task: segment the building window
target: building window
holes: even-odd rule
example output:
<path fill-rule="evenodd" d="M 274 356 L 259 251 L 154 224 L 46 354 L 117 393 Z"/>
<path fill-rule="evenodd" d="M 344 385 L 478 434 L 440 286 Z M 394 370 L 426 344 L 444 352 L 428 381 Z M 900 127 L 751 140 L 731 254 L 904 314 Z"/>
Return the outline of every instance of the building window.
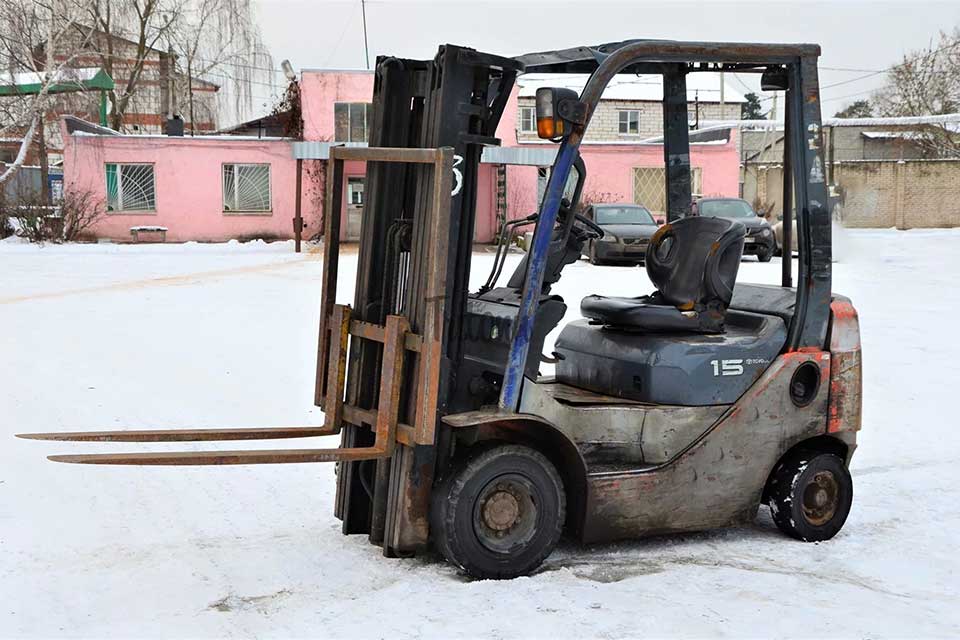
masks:
<path fill-rule="evenodd" d="M 222 180 L 223 190 L 223 211 L 228 212 L 265 212 L 271 210 L 270 164 L 224 164 Z"/>
<path fill-rule="evenodd" d="M 372 104 L 359 102 L 355 103 L 337 102 L 334 106 L 335 125 L 334 142 L 367 142 L 368 138 L 369 125 L 372 120 Z"/>
<path fill-rule="evenodd" d="M 352 206 L 362 207 L 364 203 L 364 178 L 348 178 L 347 188 L 348 196 L 348 204 Z"/>
<path fill-rule="evenodd" d="M 106 170 L 107 209 L 112 212 L 127 211 L 154 211 L 156 207 L 156 195 L 154 169 L 153 164 L 123 164 L 107 163 Z"/>
<path fill-rule="evenodd" d="M 619 110 L 619 133 L 623 135 L 639 135 L 640 110 Z"/>
<path fill-rule="evenodd" d="M 521 133 L 536 133 L 536 128 L 535 107 L 520 107 L 520 115 L 519 119 L 520 127 L 519 129 Z"/>

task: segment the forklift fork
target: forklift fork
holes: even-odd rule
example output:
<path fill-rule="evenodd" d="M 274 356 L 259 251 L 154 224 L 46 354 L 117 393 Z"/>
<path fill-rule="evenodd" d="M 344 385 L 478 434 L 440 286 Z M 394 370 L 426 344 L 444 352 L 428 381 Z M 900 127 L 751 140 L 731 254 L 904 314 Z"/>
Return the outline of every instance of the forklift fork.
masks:
<path fill-rule="evenodd" d="M 368 447 L 305 449 L 126 453 L 108 454 L 53 455 L 47 458 L 56 462 L 89 464 L 136 465 L 217 465 L 325 462 L 348 460 L 366 460 L 390 457 L 395 447 L 398 427 L 409 433 L 411 426 L 397 424 L 405 350 L 419 350 L 420 338 L 410 333 L 406 317 L 394 315 L 388 316 L 384 327 L 352 321 L 350 306 L 335 305 L 330 322 L 331 329 L 335 330 L 337 339 L 331 341 L 327 363 L 330 384 L 326 387 L 325 426 L 121 431 L 103 431 L 19 434 L 21 438 L 41 440 L 87 442 L 178 442 L 256 440 L 326 436 L 339 434 L 344 419 L 353 424 L 374 424 L 375 442 Z M 383 343 L 383 356 L 377 410 L 371 411 L 343 404 L 346 375 L 346 357 L 350 335 Z"/>

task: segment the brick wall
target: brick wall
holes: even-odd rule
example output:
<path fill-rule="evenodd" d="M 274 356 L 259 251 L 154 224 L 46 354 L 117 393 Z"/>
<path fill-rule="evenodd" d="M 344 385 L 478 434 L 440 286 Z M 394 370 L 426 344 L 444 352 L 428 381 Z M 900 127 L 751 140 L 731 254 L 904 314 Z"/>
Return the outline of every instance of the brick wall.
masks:
<path fill-rule="evenodd" d="M 960 227 L 960 160 L 907 160 L 903 161 L 881 161 L 841 162 L 834 165 L 834 178 L 841 208 L 839 212 L 843 224 L 848 227 L 883 228 L 897 227 L 902 229 Z M 775 205 L 774 217 L 779 219 L 781 212 L 782 168 L 778 165 L 748 165 L 743 175 L 743 197 L 752 202 L 756 196 L 761 200 Z"/>
<path fill-rule="evenodd" d="M 960 226 L 960 160 L 924 161 L 839 163 L 834 171 L 842 197 L 844 222 L 847 226 L 864 227 L 932 228 Z"/>
<path fill-rule="evenodd" d="M 585 142 L 601 142 L 641 140 L 663 135 L 663 122 L 662 103 L 657 101 L 615 100 L 602 100 L 594 114 L 586 133 Z M 719 103 L 700 103 L 698 109 L 700 121 L 709 120 L 739 119 L 741 108 L 739 103 L 726 103 L 721 111 Z M 639 133 L 630 135 L 619 133 L 619 114 L 621 110 L 639 110 Z M 534 107 L 535 101 L 533 97 L 521 97 L 518 101 L 518 108 Z M 518 139 L 522 142 L 538 140 L 535 132 L 526 133 L 518 131 Z M 692 119 L 694 105 L 689 103 L 689 108 Z"/>
<path fill-rule="evenodd" d="M 168 85 L 168 59 L 160 50 L 152 49 L 145 57 L 140 76 L 125 110 L 121 131 L 125 133 L 162 133 L 166 117 Z M 190 83 L 187 76 L 179 71 L 174 71 L 175 107 L 185 121 L 187 130 L 191 130 L 190 115 L 190 99 L 192 94 L 196 132 L 210 132 L 217 128 L 218 112 L 217 85 L 195 78 Z M 96 44 L 89 53 L 75 55 L 69 59 L 69 65 L 76 67 L 102 67 L 111 74 L 119 93 L 125 87 L 137 58 L 137 44 L 122 38 L 112 38 L 113 59 L 111 68 L 104 67 L 103 62 L 95 50 L 107 51 L 107 34 L 95 33 Z M 64 115 L 73 115 L 92 122 L 98 122 L 100 96 L 98 91 L 57 94 L 53 109 L 57 117 Z M 85 35 L 70 32 L 70 41 L 60 43 L 60 50 L 66 52 L 83 51 Z M 50 138 L 47 144 L 53 148 L 62 148 L 63 141 L 57 138 Z M 63 55 L 57 55 L 58 62 L 67 61 Z"/>

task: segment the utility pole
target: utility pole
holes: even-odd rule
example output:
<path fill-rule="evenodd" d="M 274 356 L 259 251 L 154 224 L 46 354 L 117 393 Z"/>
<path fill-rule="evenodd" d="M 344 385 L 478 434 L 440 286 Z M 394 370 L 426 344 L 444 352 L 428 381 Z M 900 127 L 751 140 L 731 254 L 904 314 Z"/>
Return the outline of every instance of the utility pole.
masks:
<path fill-rule="evenodd" d="M 174 74 L 175 55 L 172 43 L 168 47 L 166 66 L 166 78 L 162 79 L 166 81 L 167 98 L 166 102 L 167 120 L 172 120 L 176 112 Z"/>
<path fill-rule="evenodd" d="M 719 119 L 726 119 L 725 112 L 725 81 L 724 72 L 720 71 L 719 75 L 720 87 L 719 99 L 720 109 L 720 115 Z"/>
<path fill-rule="evenodd" d="M 368 45 L 367 30 L 365 8 L 365 0 L 361 0 L 362 18 L 364 41 L 365 54 L 366 62 L 366 69 L 369 70 L 370 68 L 369 53 Z"/>

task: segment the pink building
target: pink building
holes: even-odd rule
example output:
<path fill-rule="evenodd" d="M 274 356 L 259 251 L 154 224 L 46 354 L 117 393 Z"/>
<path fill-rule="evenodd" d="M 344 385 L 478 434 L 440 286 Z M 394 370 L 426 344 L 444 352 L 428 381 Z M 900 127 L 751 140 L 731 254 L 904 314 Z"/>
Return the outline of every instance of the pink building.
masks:
<path fill-rule="evenodd" d="M 221 241 L 237 238 L 287 238 L 292 236 L 296 181 L 291 141 L 279 138 L 265 139 L 231 136 L 170 137 L 161 135 L 123 135 L 65 118 L 64 182 L 66 191 L 94 193 L 108 209 L 92 231 L 97 238 L 131 241 L 133 229 L 160 227 L 166 230 L 166 241 Z"/>
<path fill-rule="evenodd" d="M 64 171 L 67 190 L 92 192 L 104 201 L 109 211 L 92 231 L 98 237 L 129 242 L 132 228 L 164 227 L 167 241 L 219 241 L 235 238 L 292 238 L 296 199 L 296 156 L 305 157 L 301 197 L 306 239 L 315 235 L 320 228 L 326 159 L 331 144 L 366 145 L 374 75 L 368 71 L 306 71 L 300 77 L 304 141 L 262 136 L 263 130 L 251 124 L 231 129 L 249 134 L 187 137 L 123 135 L 73 119 L 64 120 Z M 655 141 L 662 123 L 656 80 L 631 77 L 611 86 L 592 122 L 582 153 L 588 173 L 583 199 L 593 202 L 640 202 L 655 212 L 663 211 L 663 146 Z M 522 77 L 508 103 L 497 132 L 503 146 L 486 148 L 479 173 L 476 240 L 489 243 L 497 233 L 499 212 L 510 218 L 525 216 L 537 208 L 557 146 L 532 135 L 532 96 L 537 86 L 559 79 L 539 76 Z M 739 157 L 734 129 L 702 130 L 691 136 L 692 187 L 695 193 L 734 196 L 738 195 Z M 359 237 L 363 208 L 364 164 L 347 162 L 345 168 L 342 234 L 348 240 Z M 690 122 L 738 115 L 740 98 L 728 89 L 725 103 L 715 103 L 708 74 L 693 74 L 702 80 L 688 87 L 693 108 Z M 562 78 L 568 86 L 578 78 Z"/>

